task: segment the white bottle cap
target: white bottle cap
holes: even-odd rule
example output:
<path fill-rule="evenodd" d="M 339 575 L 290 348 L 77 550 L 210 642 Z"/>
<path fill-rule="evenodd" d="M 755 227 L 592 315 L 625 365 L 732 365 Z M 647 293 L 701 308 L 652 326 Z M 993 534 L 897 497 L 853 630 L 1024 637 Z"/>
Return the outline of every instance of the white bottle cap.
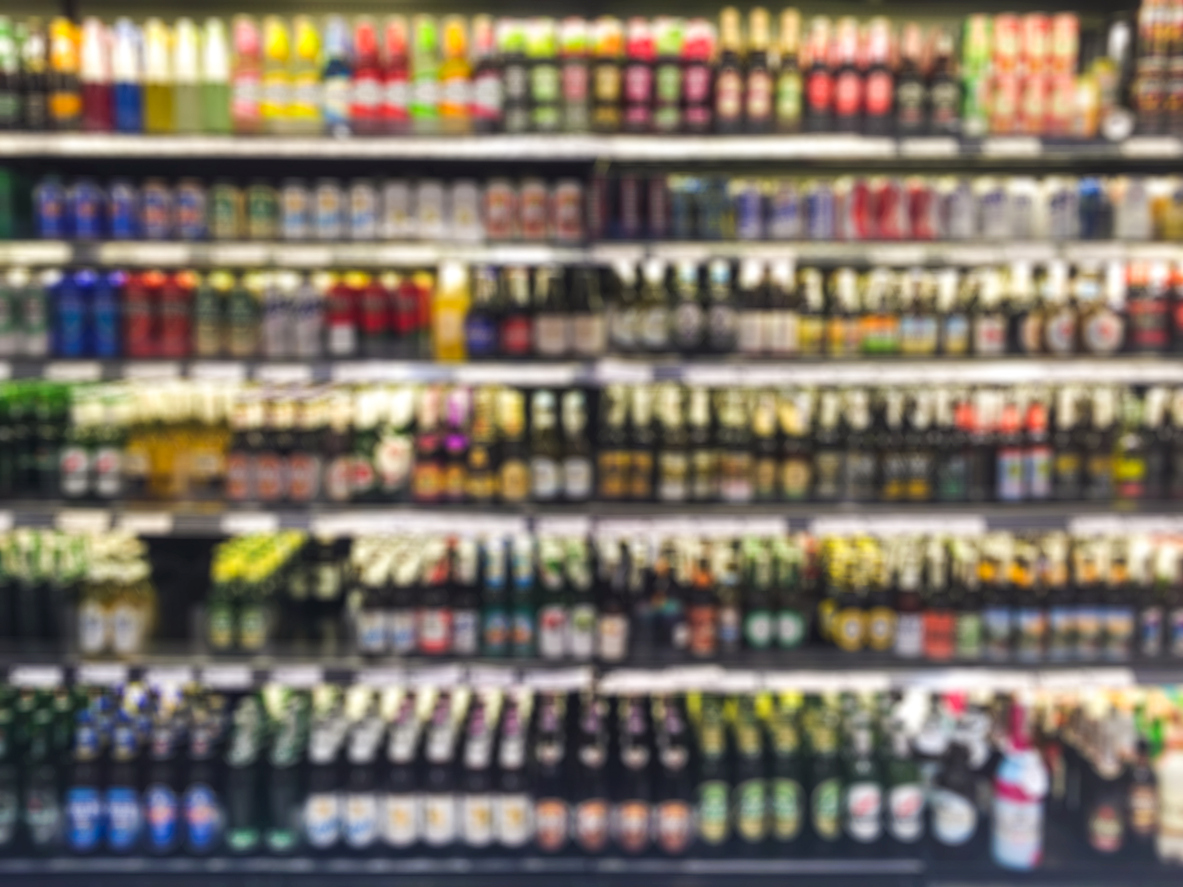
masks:
<path fill-rule="evenodd" d="M 191 19 L 184 17 L 177 20 L 174 26 L 174 49 L 173 58 L 175 83 L 195 86 L 199 81 L 199 34 L 196 26 Z"/>
<path fill-rule="evenodd" d="M 227 35 L 224 23 L 221 19 L 211 17 L 205 21 L 203 38 L 201 78 L 205 83 L 228 83 L 230 76 L 230 66 Z"/>

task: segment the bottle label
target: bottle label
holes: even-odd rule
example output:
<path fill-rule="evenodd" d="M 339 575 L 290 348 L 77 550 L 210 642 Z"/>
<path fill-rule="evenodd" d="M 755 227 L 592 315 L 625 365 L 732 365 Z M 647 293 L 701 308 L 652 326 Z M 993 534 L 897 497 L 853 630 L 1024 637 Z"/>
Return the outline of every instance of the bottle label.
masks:
<path fill-rule="evenodd" d="M 1159 606 L 1150 606 L 1143 609 L 1139 616 L 1139 652 L 1144 656 L 1150 658 L 1162 655 L 1163 645 L 1163 609 Z"/>
<path fill-rule="evenodd" d="M 539 653 L 543 658 L 552 659 L 562 658 L 566 651 L 566 640 L 568 628 L 568 609 L 561 604 L 551 604 L 542 607 L 539 612 L 539 626 L 538 645 Z"/>
<path fill-rule="evenodd" d="M 423 836 L 426 844 L 437 847 L 448 845 L 455 841 L 457 824 L 456 819 L 456 797 L 451 794 L 427 794 L 424 801 Z"/>
<path fill-rule="evenodd" d="M 0 788 L 0 848 L 8 847 L 12 842 L 15 836 L 16 826 L 19 816 L 19 800 L 15 784 L 15 782 L 6 787 Z"/>
<path fill-rule="evenodd" d="M 649 804 L 640 800 L 627 800 L 618 804 L 614 812 L 615 829 L 618 845 L 628 853 L 639 853 L 646 849 L 650 841 L 651 811 Z"/>
<path fill-rule="evenodd" d="M 478 652 L 480 631 L 478 610 L 453 610 L 451 649 L 454 655 L 473 655 Z"/>
<path fill-rule="evenodd" d="M 1090 846 L 1099 853 L 1114 853 L 1120 850 L 1123 844 L 1124 834 L 1124 825 L 1119 811 L 1112 804 L 1102 803 L 1095 806 L 1089 817 L 1088 824 L 1088 834 Z"/>
<path fill-rule="evenodd" d="M 534 830 L 532 813 L 533 807 L 527 795 L 515 794 L 498 796 L 495 807 L 495 820 L 499 844 L 505 847 L 516 848 L 524 846 L 531 838 Z"/>
<path fill-rule="evenodd" d="M 417 637 L 415 612 L 410 609 L 396 609 L 388 614 L 387 625 L 387 634 L 391 651 L 397 654 L 406 654 L 414 651 L 416 647 Z"/>
<path fill-rule="evenodd" d="M 139 799 L 134 789 L 128 786 L 114 786 L 107 789 L 105 802 L 107 821 L 107 844 L 114 852 L 126 852 L 133 848 L 139 837 L 142 824 L 140 810 Z"/>
<path fill-rule="evenodd" d="M 924 791 L 920 784 L 903 784 L 891 787 L 889 794 L 889 827 L 891 836 L 897 841 L 905 843 L 913 843 L 919 840 L 924 831 Z"/>
<path fill-rule="evenodd" d="M 1130 826 L 1131 832 L 1143 838 L 1153 837 L 1157 833 L 1158 823 L 1158 794 L 1153 784 L 1144 783 L 1132 785 L 1129 795 Z"/>
<path fill-rule="evenodd" d="M 760 779 L 751 779 L 736 787 L 734 818 L 737 833 L 742 840 L 752 843 L 763 841 L 766 835 L 767 815 L 766 781 Z"/>
<path fill-rule="evenodd" d="M 689 804 L 679 800 L 671 800 L 659 804 L 657 811 L 657 840 L 662 850 L 666 853 L 673 855 L 685 853 L 689 846 L 692 834 L 693 812 Z"/>
<path fill-rule="evenodd" d="M 365 608 L 358 613 L 356 629 L 358 650 L 364 654 L 377 654 L 385 651 L 387 642 L 386 623 L 383 612 L 377 609 Z"/>
<path fill-rule="evenodd" d="M 204 784 L 194 784 L 187 789 L 184 796 L 183 804 L 188 845 L 196 851 L 203 852 L 213 848 L 221 829 L 221 817 L 216 796 L 211 788 Z M 155 826 L 150 822 L 150 828 Z"/>
<path fill-rule="evenodd" d="M 486 794 L 468 794 L 462 798 L 462 816 L 463 840 L 467 846 L 481 848 L 491 845 L 494 838 L 493 802 L 491 796 Z"/>
<path fill-rule="evenodd" d="M 448 652 L 452 634 L 452 614 L 450 609 L 436 607 L 430 607 L 421 609 L 419 614 L 418 635 L 419 647 L 422 652 L 430 654 L 440 654 Z"/>
<path fill-rule="evenodd" d="M 317 849 L 326 849 L 336 844 L 340 836 L 340 808 L 338 796 L 332 793 L 315 793 L 309 795 L 305 803 L 304 816 L 305 833 L 310 846 Z"/>
<path fill-rule="evenodd" d="M 821 839 L 827 841 L 836 841 L 841 835 L 841 784 L 837 778 L 825 780 L 814 788 L 811 799 L 811 811 L 814 830 Z"/>
<path fill-rule="evenodd" d="M 724 781 L 711 781 L 700 784 L 698 798 L 698 824 L 699 836 L 705 843 L 716 846 L 725 842 L 729 835 L 728 787 Z"/>
<path fill-rule="evenodd" d="M 923 653 L 923 619 L 920 613 L 911 612 L 907 613 L 900 613 L 897 622 L 895 651 L 897 656 L 911 658 L 917 658 Z"/>
<path fill-rule="evenodd" d="M 933 828 L 934 836 L 938 842 L 946 846 L 961 846 L 968 842 L 973 836 L 977 828 L 978 814 L 976 806 L 970 799 L 946 789 L 937 789 L 932 795 L 933 813 Z"/>
<path fill-rule="evenodd" d="M 609 661 L 621 661 L 627 653 L 628 639 L 628 620 L 623 614 L 605 614 L 600 617 L 598 636 L 598 652 L 599 658 Z"/>
<path fill-rule="evenodd" d="M 145 794 L 144 805 L 148 839 L 152 849 L 162 851 L 171 848 L 177 840 L 178 834 L 179 801 L 175 792 L 168 785 L 154 784 L 148 788 Z"/>
<path fill-rule="evenodd" d="M 538 800 L 535 805 L 534 818 L 536 843 L 541 850 L 548 852 L 558 852 L 566 845 L 568 836 L 568 825 L 569 811 L 565 802 L 558 798 L 544 798 Z"/>
<path fill-rule="evenodd" d="M 720 121 L 729 122 L 736 122 L 741 118 L 742 110 L 742 103 L 743 83 L 739 71 L 730 67 L 719 72 L 716 81 L 716 93 L 715 102 L 716 114 Z"/>
<path fill-rule="evenodd" d="M 346 798 L 344 808 L 344 833 L 346 842 L 352 849 L 363 849 L 369 847 L 377 840 L 379 819 L 377 798 L 373 793 L 350 793 Z"/>
<path fill-rule="evenodd" d="M 1017 799 L 1005 797 L 995 793 L 993 815 L 994 826 L 992 847 L 995 862 L 1008 868 L 1029 869 L 1037 866 L 1042 855 L 1043 831 L 1043 809 L 1042 800 Z"/>
<path fill-rule="evenodd" d="M 597 854 L 603 851 L 607 844 L 609 833 L 609 806 L 606 800 L 598 797 L 581 802 L 575 809 L 574 825 L 575 837 L 581 849 L 588 853 Z"/>
<path fill-rule="evenodd" d="M 418 839 L 421 832 L 420 820 L 421 816 L 420 802 L 417 796 L 410 794 L 388 794 L 385 799 L 382 821 L 382 833 L 384 841 L 390 846 L 403 848 L 413 845 Z"/>
<path fill-rule="evenodd" d="M 753 71 L 749 76 L 747 87 L 747 115 L 749 123 L 764 122 L 771 120 L 772 112 L 772 100 L 773 88 L 771 76 L 767 70 Z"/>
<path fill-rule="evenodd" d="M 558 466 L 553 458 L 546 456 L 535 456 L 530 460 L 531 484 L 534 498 L 541 500 L 552 500 L 557 497 L 559 490 L 559 479 Z"/>
<path fill-rule="evenodd" d="M 882 827 L 882 788 L 876 783 L 854 783 L 847 788 L 846 807 L 847 820 L 846 825 L 847 832 L 852 839 L 861 843 L 872 843 L 880 838 Z"/>
<path fill-rule="evenodd" d="M 97 788 L 86 786 L 76 786 L 69 789 L 66 795 L 67 835 L 69 847 L 76 852 L 89 852 L 96 849 L 102 837 L 103 827 L 103 805 L 102 798 Z"/>
<path fill-rule="evenodd" d="M 803 791 L 801 786 L 797 781 L 789 779 L 775 779 L 772 784 L 772 824 L 774 837 L 779 841 L 786 842 L 795 840 L 800 834 L 802 826 L 802 803 Z"/>
<path fill-rule="evenodd" d="M 771 613 L 767 610 L 750 610 L 745 618 L 744 633 L 748 646 L 754 649 L 766 649 L 771 645 L 773 624 Z"/>

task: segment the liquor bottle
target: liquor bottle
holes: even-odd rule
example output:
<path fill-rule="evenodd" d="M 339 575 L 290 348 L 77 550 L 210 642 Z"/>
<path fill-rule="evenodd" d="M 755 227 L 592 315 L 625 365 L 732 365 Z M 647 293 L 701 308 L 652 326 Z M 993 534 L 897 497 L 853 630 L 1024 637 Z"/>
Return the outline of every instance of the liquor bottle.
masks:
<path fill-rule="evenodd" d="M 20 49 L 22 128 L 28 131 L 44 131 L 50 127 L 49 92 L 49 48 L 42 20 L 36 16 L 26 20 L 23 35 L 18 32 L 18 42 Z"/>
<path fill-rule="evenodd" d="M 908 22 L 904 27 L 900 44 L 900 66 L 895 85 L 895 129 L 898 136 L 905 137 L 927 134 L 928 128 L 927 89 L 923 67 L 923 40 L 920 26 L 914 22 Z"/>
<path fill-rule="evenodd" d="M 882 17 L 875 17 L 869 24 L 866 49 L 867 67 L 864 88 L 864 111 L 863 132 L 869 135 L 890 135 L 894 129 L 895 111 L 894 107 L 895 89 L 895 77 L 893 69 L 893 30 L 889 21 Z"/>
<path fill-rule="evenodd" d="M 196 24 L 188 18 L 181 18 L 176 21 L 174 28 L 173 59 L 174 74 L 173 131 L 188 134 L 201 133 L 203 126 L 199 34 Z"/>
<path fill-rule="evenodd" d="M 373 135 L 382 133 L 385 127 L 383 108 L 383 78 L 378 29 L 373 19 L 364 15 L 356 20 L 353 30 L 351 76 L 347 101 L 349 125 L 352 132 L 359 135 Z M 290 120 L 287 127 L 292 128 Z"/>
<path fill-rule="evenodd" d="M 527 739 L 527 727 L 517 698 L 511 695 L 506 698 L 501 721 L 498 748 L 498 772 L 497 790 L 494 800 L 494 819 L 497 842 L 502 849 L 512 852 L 519 850 L 533 839 L 533 806 L 526 769 Z"/>
<path fill-rule="evenodd" d="M 498 54 L 493 19 L 487 15 L 477 15 L 472 18 L 473 69 L 472 80 L 472 128 L 475 133 L 490 133 L 499 131 L 503 125 L 504 103 L 504 90 L 501 63 Z"/>
<path fill-rule="evenodd" d="M 526 41 L 526 52 L 529 68 L 530 129 L 536 132 L 558 132 L 561 124 L 561 76 L 557 55 L 557 34 L 554 20 L 546 17 L 536 17 L 528 22 Z"/>
<path fill-rule="evenodd" d="M 518 19 L 500 18 L 497 27 L 497 43 L 503 66 L 504 108 L 503 126 L 506 133 L 521 133 L 530 130 L 530 78 L 525 56 L 526 48 L 526 36 L 525 25 Z"/>
<path fill-rule="evenodd" d="M 461 840 L 468 853 L 481 853 L 491 847 L 494 841 L 493 756 L 496 725 L 488 710 L 488 703 L 483 695 L 475 695 L 470 705 L 464 730 L 464 742 L 461 756 L 462 768 L 459 783 L 459 831 Z"/>
<path fill-rule="evenodd" d="M 202 120 L 202 130 L 207 133 L 224 134 L 231 132 L 232 126 L 231 56 L 224 24 L 221 18 L 209 17 L 204 24 L 201 42 L 201 64 L 200 77 Z M 124 82 L 128 88 L 121 96 L 121 80 L 116 76 L 116 110 L 118 127 L 120 107 L 134 111 L 134 119 L 141 119 L 141 106 L 140 79 L 138 66 L 131 69 L 133 76 Z"/>
<path fill-rule="evenodd" d="M 73 131 L 79 128 L 82 115 L 82 98 L 79 80 L 79 36 L 75 24 L 65 17 L 59 16 L 51 20 L 49 27 L 49 39 L 48 96 L 49 128 L 60 131 Z"/>
<path fill-rule="evenodd" d="M 693 18 L 687 23 L 682 48 L 682 64 L 681 83 L 683 104 L 681 116 L 684 130 L 692 134 L 704 134 L 713 130 L 713 84 L 715 48 L 715 30 L 713 25 L 704 18 Z"/>
<path fill-rule="evenodd" d="M 860 63 L 860 37 L 858 21 L 852 17 L 844 17 L 838 21 L 832 56 L 832 64 L 834 69 L 833 98 L 834 128 L 840 132 L 858 132 L 862 130 L 865 99 L 864 75 Z"/>
<path fill-rule="evenodd" d="M 744 91 L 744 121 L 746 131 L 750 133 L 766 133 L 772 131 L 775 120 L 774 89 L 775 74 L 770 63 L 771 24 L 767 10 L 758 6 L 751 11 L 749 21 L 749 34 Z"/>
<path fill-rule="evenodd" d="M 744 89 L 743 50 L 740 15 L 734 7 L 727 7 L 720 13 L 720 55 L 715 77 L 714 119 L 716 132 L 732 135 L 741 131 L 744 123 Z"/>
<path fill-rule="evenodd" d="M 396 850 L 412 847 L 420 840 L 422 825 L 422 797 L 417 790 L 418 786 L 416 753 L 420 742 L 420 725 L 416 707 L 416 697 L 408 692 L 399 700 L 396 713 L 389 727 L 386 753 L 388 765 L 388 772 L 383 791 L 381 818 L 381 836 L 385 845 Z"/>
<path fill-rule="evenodd" d="M 534 776 L 534 806 L 533 815 L 535 844 L 543 853 L 559 853 L 568 845 L 570 812 L 566 794 L 566 770 L 565 766 L 566 746 L 563 697 L 548 694 L 540 697 L 532 749 Z"/>
<path fill-rule="evenodd" d="M 175 121 L 174 104 L 174 79 L 172 61 L 172 47 L 173 35 L 165 24 L 158 18 L 151 18 L 145 22 L 142 30 L 145 62 L 144 71 L 144 130 L 150 134 L 172 133 Z"/>
<path fill-rule="evenodd" d="M 464 134 L 471 131 L 470 109 L 472 102 L 472 73 L 468 59 L 468 36 L 464 20 L 461 16 L 448 16 L 443 23 L 442 43 L 443 57 L 439 70 L 440 90 L 439 114 L 440 118 L 440 131 L 445 134 Z"/>
<path fill-rule="evenodd" d="M 1135 756 L 1130 768 L 1127 796 L 1125 800 L 1129 816 L 1128 839 L 1132 855 L 1140 859 L 1148 859 L 1152 856 L 1155 837 L 1158 830 L 1158 817 L 1159 807 L 1157 774 L 1150 762 L 1148 741 L 1143 737 L 1136 739 Z"/>
<path fill-rule="evenodd" d="M 111 132 L 114 128 L 114 110 L 112 86 L 112 47 L 107 29 L 97 18 L 89 17 L 83 21 L 79 54 L 79 79 L 81 95 L 81 121 L 83 130 L 89 132 Z M 15 63 L 15 47 L 10 45 L 11 59 Z M 7 116 L 5 110 L 0 107 L 0 120 Z M 17 110 L 14 102 L 11 113 L 14 119 Z"/>
<path fill-rule="evenodd" d="M 420 765 L 422 804 L 422 842 L 431 850 L 439 850 L 455 843 L 458 831 L 455 763 L 456 729 L 454 721 L 453 698 L 447 691 L 441 691 L 435 702 L 425 734 Z"/>
<path fill-rule="evenodd" d="M 776 132 L 788 134 L 799 132 L 803 124 L 803 81 L 801 69 L 800 47 L 801 21 L 799 11 L 789 8 L 781 13 L 779 47 L 780 61 L 776 84 L 775 115 Z"/>
<path fill-rule="evenodd" d="M 1014 870 L 1029 870 L 1038 866 L 1042 860 L 1045 798 L 1048 791 L 1048 770 L 1038 751 L 1031 745 L 1027 719 L 1029 710 L 1017 702 L 1012 705 L 1010 716 L 1010 740 L 995 776 L 992 816 L 992 856 L 997 865 Z"/>
<path fill-rule="evenodd" d="M 1098 733 L 1092 758 L 1085 818 L 1089 846 L 1099 856 L 1112 858 L 1122 853 L 1127 841 L 1126 780 L 1125 765 L 1119 756 L 1117 729 L 1119 725 L 1114 713 L 1108 713 L 1094 726 Z"/>
<path fill-rule="evenodd" d="M 653 130 L 660 133 L 676 133 L 682 130 L 683 74 L 684 40 L 683 19 L 672 17 L 660 17 L 652 23 L 655 36 L 656 60 L 654 71 L 654 95 Z"/>
<path fill-rule="evenodd" d="M 0 20 L 0 130 L 12 130 L 20 127 L 21 117 L 21 87 L 19 50 L 12 22 L 8 16 L 2 16 Z"/>
<path fill-rule="evenodd" d="M 622 129 L 623 60 L 625 49 L 625 35 L 623 26 L 618 19 L 602 16 L 593 23 L 592 101 L 591 124 L 593 131 L 604 133 L 618 132 Z"/>
<path fill-rule="evenodd" d="M 587 21 L 577 17 L 567 17 L 560 23 L 561 90 L 562 102 L 561 131 L 578 133 L 588 131 L 591 119 L 590 97 L 589 33 Z"/>
<path fill-rule="evenodd" d="M 412 20 L 411 63 L 411 88 L 409 111 L 412 131 L 417 134 L 436 134 L 440 128 L 440 51 L 438 26 L 435 18 L 429 15 L 418 14 Z"/>
<path fill-rule="evenodd" d="M 939 27 L 933 38 L 933 59 L 928 79 L 926 99 L 927 129 L 930 135 L 955 136 L 961 132 L 962 88 L 955 68 L 953 35 L 947 28 Z"/>

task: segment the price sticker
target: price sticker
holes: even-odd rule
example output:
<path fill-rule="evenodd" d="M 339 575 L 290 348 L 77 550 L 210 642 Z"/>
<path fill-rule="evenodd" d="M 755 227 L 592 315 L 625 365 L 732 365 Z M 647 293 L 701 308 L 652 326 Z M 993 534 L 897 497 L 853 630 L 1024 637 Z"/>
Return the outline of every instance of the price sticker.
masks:
<path fill-rule="evenodd" d="M 126 683 L 128 679 L 128 669 L 125 665 L 110 663 L 88 663 L 79 666 L 76 675 L 77 683 L 86 686 L 98 686 L 109 687 L 120 686 Z"/>
<path fill-rule="evenodd" d="M 323 682 L 323 671 L 319 666 L 304 665 L 283 666 L 272 669 L 270 675 L 271 682 L 290 688 L 305 689 L 313 687 Z"/>
<path fill-rule="evenodd" d="M 64 676 L 63 669 L 59 666 L 33 665 L 16 665 L 9 671 L 9 683 L 17 687 L 30 688 L 52 688 L 62 685 Z"/>
<path fill-rule="evenodd" d="M 43 373 L 44 378 L 51 381 L 68 382 L 78 383 L 99 381 L 102 376 L 102 365 L 96 361 L 56 361 L 46 364 Z"/>
<path fill-rule="evenodd" d="M 524 682 L 526 686 L 539 691 L 573 691 L 591 687 L 593 673 L 591 667 L 575 667 L 549 670 L 528 671 L 524 676 Z"/>
<path fill-rule="evenodd" d="M 181 376 L 181 365 L 176 362 L 128 362 L 123 365 L 123 377 L 130 380 L 167 380 L 176 379 Z"/>
<path fill-rule="evenodd" d="M 254 684 L 254 678 L 253 671 L 249 666 L 240 664 L 222 664 L 206 666 L 201 670 L 201 679 L 203 684 L 211 689 L 224 690 L 245 690 L 251 688 Z"/>
<path fill-rule="evenodd" d="M 243 362 L 227 361 L 202 361 L 191 364 L 189 370 L 189 375 L 192 379 L 216 382 L 238 383 L 245 380 L 247 372 L 246 366 Z"/>
<path fill-rule="evenodd" d="M 360 670 L 357 674 L 357 683 L 367 687 L 383 689 L 402 686 L 405 681 L 405 673 L 401 668 L 375 667 Z"/>
<path fill-rule="evenodd" d="M 172 533 L 174 525 L 174 519 L 172 514 L 165 512 L 129 512 L 119 516 L 117 526 L 121 531 L 140 536 L 166 536 Z"/>
<path fill-rule="evenodd" d="M 298 364 L 271 364 L 258 366 L 255 371 L 255 376 L 258 381 L 269 384 L 309 384 L 312 380 L 312 368 L 306 365 Z"/>
<path fill-rule="evenodd" d="M 463 682 L 463 671 L 459 665 L 444 665 L 440 666 L 427 666 L 411 669 L 407 676 L 408 683 L 412 686 L 420 688 L 443 688 L 460 686 Z"/>
<path fill-rule="evenodd" d="M 187 666 L 159 666 L 148 669 L 145 679 L 149 686 L 155 688 L 171 688 L 180 687 L 190 683 L 194 680 L 194 670 Z"/>
<path fill-rule="evenodd" d="M 242 535 L 260 533 L 275 533 L 279 527 L 279 518 L 278 514 L 266 512 L 244 512 L 223 515 L 220 522 L 222 532 L 228 535 Z"/>
<path fill-rule="evenodd" d="M 65 509 L 55 515 L 55 527 L 62 532 L 78 534 L 98 534 L 108 531 L 111 525 L 111 516 L 109 512 L 98 509 Z"/>
<path fill-rule="evenodd" d="M 470 668 L 468 678 L 470 685 L 476 688 L 501 689 L 520 683 L 520 676 L 517 670 L 509 667 L 476 665 Z"/>

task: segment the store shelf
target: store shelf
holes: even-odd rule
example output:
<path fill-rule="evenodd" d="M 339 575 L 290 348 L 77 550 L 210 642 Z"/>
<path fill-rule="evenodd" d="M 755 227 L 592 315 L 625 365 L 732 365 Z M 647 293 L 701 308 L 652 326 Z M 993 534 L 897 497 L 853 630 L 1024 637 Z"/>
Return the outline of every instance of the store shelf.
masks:
<path fill-rule="evenodd" d="M 488 135 L 465 137 L 388 137 L 364 138 L 100 135 L 48 133 L 7 133 L 0 136 L 0 157 L 173 158 L 177 159 L 208 158 L 324 159 L 536 162 L 659 162 L 790 161 L 831 162 L 894 160 L 924 162 L 940 159 L 982 159 L 995 162 L 1084 161 L 1163 161 L 1183 156 L 1183 142 L 1174 137 L 1134 137 L 1122 143 L 1082 142 L 1014 136 L 967 140 L 943 137 L 899 139 L 840 134 L 711 136 L 547 135 Z"/>
<path fill-rule="evenodd" d="M 168 380 L 182 378 L 227 382 L 255 381 L 268 384 L 439 382 L 461 384 L 497 384 L 537 387 L 675 382 L 712 387 L 804 385 L 1049 385 L 1075 383 L 1130 385 L 1183 383 L 1183 355 L 1135 357 L 1107 357 L 954 359 L 881 358 L 817 360 L 750 360 L 657 356 L 650 358 L 611 358 L 584 362 L 504 361 L 454 364 L 392 359 L 283 361 L 183 360 L 74 360 L 0 359 L 0 379 L 45 379 L 68 382 Z"/>
<path fill-rule="evenodd" d="M 1059 258 L 1074 262 L 1145 260 L 1180 261 L 1183 257 L 1183 244 L 1170 242 L 1132 243 L 1117 241 L 950 241 L 946 242 L 698 241 L 606 242 L 584 247 L 526 243 L 417 242 L 344 243 L 202 242 L 127 241 L 85 242 L 29 240 L 0 242 L 0 264 L 45 267 L 73 265 L 126 268 L 246 268 L 273 267 L 298 269 L 343 268 L 426 267 L 448 260 L 472 264 L 515 265 L 560 264 L 564 265 L 636 263 L 653 256 L 668 261 L 705 261 L 712 258 L 794 259 L 798 264 L 834 265 L 939 266 L 970 267 L 1019 261 L 1043 263 Z"/>

